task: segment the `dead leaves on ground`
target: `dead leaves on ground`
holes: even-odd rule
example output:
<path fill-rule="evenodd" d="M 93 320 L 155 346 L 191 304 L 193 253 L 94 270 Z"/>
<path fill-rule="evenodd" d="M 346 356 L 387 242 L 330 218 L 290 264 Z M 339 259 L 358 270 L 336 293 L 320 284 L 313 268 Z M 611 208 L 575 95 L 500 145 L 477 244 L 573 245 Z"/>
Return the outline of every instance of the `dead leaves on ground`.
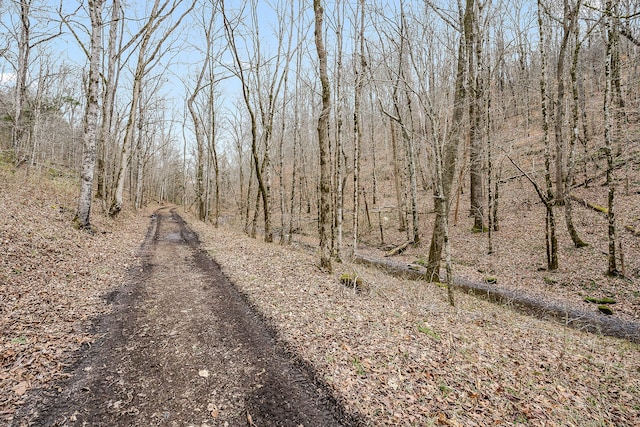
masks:
<path fill-rule="evenodd" d="M 223 269 L 261 311 L 272 320 L 283 340 L 312 364 L 350 410 L 359 413 L 372 425 L 436 425 L 459 426 L 514 425 L 548 426 L 623 425 L 640 425 L 640 346 L 623 341 L 584 333 L 515 313 L 507 308 L 459 294 L 457 308 L 447 306 L 446 290 L 423 282 L 400 280 L 362 266 L 342 265 L 343 270 L 354 269 L 371 285 L 370 294 L 362 296 L 339 284 L 339 271 L 333 276 L 324 275 L 315 268 L 317 260 L 310 252 L 260 242 L 225 228 L 216 230 L 192 221 L 202 240 Z"/>
<path fill-rule="evenodd" d="M 134 262 L 135 253 L 142 240 L 147 221 L 130 216 L 115 223 L 94 214 L 92 220 L 99 230 L 106 232 L 92 235 L 74 229 L 71 222 L 77 194 L 76 186 L 69 180 L 42 177 L 32 171 L 28 178 L 23 171 L 13 172 L 2 170 L 0 176 L 3 184 L 0 190 L 0 285 L 2 289 L 0 295 L 0 422 L 8 422 L 31 388 L 48 387 L 55 381 L 69 375 L 65 370 L 73 353 L 93 339 L 88 332 L 92 319 L 109 309 L 103 297 L 105 293 L 121 284 L 128 266 Z"/>
<path fill-rule="evenodd" d="M 339 284 L 339 273 L 330 277 L 318 271 L 314 256 L 300 250 L 261 243 L 223 228 L 216 231 L 192 220 L 192 224 L 225 271 L 276 326 L 283 341 L 312 364 L 350 410 L 361 414 L 372 425 L 567 425 L 640 425 L 640 347 L 623 341 L 586 334 L 527 317 L 461 294 L 456 309 L 448 308 L 443 288 L 389 277 L 363 266 L 348 266 L 370 283 L 370 292 L 363 296 Z M 32 387 L 46 387 L 64 376 L 70 354 L 92 339 L 86 329 L 92 318 L 108 309 L 101 295 L 119 285 L 142 239 L 148 221 L 131 217 L 115 225 L 96 217 L 98 228 L 111 233 L 89 236 L 70 227 L 76 189 L 63 181 L 30 182 L 2 171 L 0 234 L 0 420 L 7 421 Z M 595 271 L 575 271 L 570 268 L 554 274 L 555 293 L 545 293 L 545 275 L 534 271 L 535 257 L 506 259 L 499 271 L 493 259 L 482 256 L 482 236 L 470 236 L 464 251 L 454 252 L 460 271 L 467 264 L 469 274 L 477 274 L 477 269 L 495 270 L 502 283 L 515 282 L 536 288 L 548 297 L 569 297 L 590 284 L 584 279 Z M 498 251 L 522 251 L 520 239 L 505 239 Z M 637 305 L 622 302 L 620 312 L 631 317 L 637 312 Z M 538 222 L 532 221 L 528 229 L 532 236 L 540 233 Z M 626 259 L 637 253 L 637 246 L 629 242 Z M 211 407 L 212 420 L 219 414 L 220 408 Z M 576 255 L 587 258 L 596 254 L 584 251 Z M 611 281 L 605 285 L 620 288 L 619 282 Z M 509 224 L 503 215 L 503 230 Z"/>

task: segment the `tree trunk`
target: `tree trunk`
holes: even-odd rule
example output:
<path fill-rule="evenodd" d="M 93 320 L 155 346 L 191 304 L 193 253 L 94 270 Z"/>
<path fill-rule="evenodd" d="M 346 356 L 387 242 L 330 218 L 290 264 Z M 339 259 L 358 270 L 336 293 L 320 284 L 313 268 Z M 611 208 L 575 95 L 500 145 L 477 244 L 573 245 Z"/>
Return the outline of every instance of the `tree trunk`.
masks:
<path fill-rule="evenodd" d="M 417 182 L 415 160 L 413 139 L 404 126 L 405 125 L 401 125 L 403 135 L 403 139 L 405 143 L 405 150 L 407 154 L 407 160 L 409 172 L 409 184 L 411 207 L 412 230 L 411 237 L 411 241 L 416 244 L 420 243 L 419 220 L 417 201 Z M 411 116 L 411 105 L 410 98 L 411 94 L 407 92 L 407 104 L 409 109 L 409 113 Z"/>
<path fill-rule="evenodd" d="M 123 200 L 125 180 L 134 133 L 137 110 L 137 106 L 142 89 L 143 61 L 146 45 L 143 43 L 140 48 L 140 53 L 137 70 L 134 76 L 134 82 L 131 102 L 127 125 L 126 126 L 125 135 L 121 151 L 120 163 L 115 183 L 116 185 L 109 213 L 110 217 L 116 217 L 120 212 L 123 206 Z"/>
<path fill-rule="evenodd" d="M 612 24 L 613 16 L 615 9 L 612 0 L 606 0 L 604 23 L 607 35 L 606 44 L 605 77 L 605 86 L 603 107 L 604 123 L 604 135 L 605 151 L 607 162 L 606 179 L 606 183 L 608 190 L 608 210 L 607 214 L 608 222 L 608 268 L 607 273 L 612 276 L 620 275 L 617 268 L 616 247 L 616 229 L 614 209 L 615 186 L 613 176 L 614 175 L 612 129 L 611 117 L 612 83 L 613 77 L 615 74 L 612 69 L 614 52 L 617 48 L 614 42 L 615 38 L 614 34 L 615 30 Z"/>
<path fill-rule="evenodd" d="M 569 145 L 569 157 L 567 163 L 567 175 L 565 183 L 565 187 L 567 189 L 567 195 L 570 194 L 571 189 L 574 184 L 575 168 L 575 152 L 579 131 L 579 99 L 577 79 L 577 69 L 579 58 L 580 47 L 579 32 L 579 28 L 574 22 L 573 26 L 574 38 L 575 43 L 570 71 L 570 77 L 572 94 L 571 117 L 571 131 Z M 565 196 L 565 220 L 568 231 L 575 247 L 578 248 L 589 246 L 580 237 L 573 222 L 571 199 Z M 579 1 L 576 7 L 579 8 L 581 1 Z M 577 15 L 579 9 L 574 13 Z"/>
<path fill-rule="evenodd" d="M 453 289 L 454 282 L 449 235 L 448 207 L 447 203 L 439 203 L 438 206 L 440 215 L 442 219 L 441 229 L 442 245 L 444 245 L 447 292 L 449 304 L 453 307 L 455 304 Z M 445 180 L 444 175 L 444 169 L 442 149 L 442 145 L 437 142 L 435 148 L 436 180 L 436 199 L 446 201 L 444 185 Z M 437 272 L 438 277 L 437 281 L 440 282 L 439 272 Z"/>
<path fill-rule="evenodd" d="M 215 104 L 215 79 L 212 62 L 209 62 L 209 79 L 210 81 L 209 90 L 210 124 L 208 146 L 209 156 L 212 156 L 212 159 L 214 171 L 214 189 L 215 193 L 214 200 L 214 214 L 213 223 L 215 228 L 218 228 L 219 224 L 220 210 L 220 166 L 216 141 L 217 123 L 217 116 Z M 209 61 L 213 61 L 210 54 Z"/>
<path fill-rule="evenodd" d="M 354 68 L 355 78 L 354 105 L 354 154 L 353 165 L 354 177 L 353 200 L 353 240 L 352 247 L 354 256 L 357 249 L 359 225 L 359 221 L 360 179 L 360 150 L 362 145 L 363 131 L 361 109 L 361 96 L 364 83 L 364 76 L 366 63 L 364 56 L 364 0 L 359 0 L 360 13 L 360 30 L 358 35 L 359 45 L 359 64 Z"/>
<path fill-rule="evenodd" d="M 301 103 L 300 91 L 301 81 L 299 74 L 297 74 L 296 77 L 294 101 L 294 108 L 292 144 L 293 144 L 292 155 L 292 171 L 291 184 L 289 217 L 288 234 L 287 244 L 291 244 L 295 230 L 294 223 L 295 204 L 297 179 L 298 179 L 298 155 L 297 150 L 300 143 L 300 108 L 299 104 Z M 300 70 L 302 59 L 302 52 L 298 49 L 296 60 L 296 69 Z"/>
<path fill-rule="evenodd" d="M 398 230 L 402 232 L 407 230 L 406 215 L 406 205 L 400 177 L 400 172 L 398 156 L 396 123 L 390 116 L 389 123 L 391 137 L 393 164 L 393 172 L 397 205 L 398 220 L 399 224 Z"/>
<path fill-rule="evenodd" d="M 90 230 L 90 215 L 92 200 L 92 193 L 96 156 L 96 131 L 99 107 L 98 102 L 99 81 L 100 77 L 99 70 L 102 45 L 102 8 L 103 0 L 89 0 L 89 11 L 91 23 L 91 52 L 89 74 L 89 82 L 87 92 L 87 104 L 84 122 L 83 149 L 83 156 L 80 192 L 77 211 L 74 220 L 79 228 Z"/>
<path fill-rule="evenodd" d="M 20 0 L 20 33 L 18 43 L 18 57 L 16 73 L 15 99 L 13 123 L 13 148 L 15 152 L 15 161 L 18 165 L 23 159 L 21 151 L 24 147 L 25 129 L 25 125 L 23 115 L 23 111 L 27 98 L 27 75 L 28 71 L 31 46 L 31 29 L 30 14 L 31 0 Z"/>
<path fill-rule="evenodd" d="M 403 83 L 408 112 L 409 122 L 413 123 L 412 98 L 412 93 L 409 81 L 410 77 L 407 72 L 408 62 L 405 39 L 408 37 L 404 13 L 401 17 L 401 37 L 398 67 L 398 79 L 394 87 L 393 94 L 393 98 L 396 116 L 402 130 L 403 140 L 405 145 L 406 159 L 409 172 L 409 193 L 411 205 L 411 214 L 412 226 L 410 240 L 417 245 L 420 241 L 419 218 L 417 204 L 417 178 L 414 148 L 413 125 L 410 133 L 401 117 L 397 93 L 401 78 Z"/>
<path fill-rule="evenodd" d="M 333 223 L 332 233 L 332 242 L 336 241 L 332 248 L 333 257 L 340 263 L 342 260 L 343 244 L 344 208 L 344 183 L 345 176 L 343 164 L 344 151 L 343 144 L 343 105 L 344 101 L 342 89 L 343 61 L 343 32 L 344 4 L 341 0 L 337 0 L 335 5 L 336 21 L 335 38 L 336 36 L 336 58 L 334 83 L 335 87 L 335 150 L 334 154 L 335 158 L 334 179 L 335 192 L 334 196 L 335 216 Z"/>
<path fill-rule="evenodd" d="M 436 183 L 436 194 L 434 198 L 434 204 L 436 215 L 430 246 L 427 267 L 427 277 L 432 281 L 440 282 L 440 267 L 445 234 L 445 217 L 449 212 L 449 201 L 457 164 L 458 150 L 463 122 L 465 103 L 467 96 L 465 86 L 465 53 L 469 46 L 469 38 L 473 29 L 471 25 L 473 21 L 473 1 L 469 0 L 467 4 L 463 19 L 463 32 L 460 37 L 458 52 L 453 111 L 452 121 L 449 132 L 444 142 L 442 171 L 441 175 L 442 183 Z M 437 191 L 441 187 L 443 191 Z"/>
<path fill-rule="evenodd" d="M 550 271 L 558 269 L 557 242 L 554 213 L 553 208 L 554 203 L 553 186 L 551 178 L 551 162 L 549 132 L 549 124 L 547 102 L 546 77 L 546 62 L 544 29 L 543 25 L 541 0 L 538 0 L 538 22 L 540 37 L 541 75 L 540 80 L 541 106 L 544 146 L 545 178 L 546 190 L 546 194 L 539 192 L 541 199 L 545 205 L 546 211 L 546 228 L 545 235 L 547 259 L 547 269 Z"/>
<path fill-rule="evenodd" d="M 565 168 L 564 161 L 565 145 L 563 132 L 565 111 L 565 94 L 564 75 L 566 52 L 572 27 L 575 23 L 574 17 L 577 15 L 580 2 L 576 5 L 576 10 L 572 11 L 568 0 L 564 0 L 564 12 L 562 24 L 563 33 L 558 55 L 556 67 L 556 82 L 557 86 L 556 101 L 554 106 L 555 120 L 555 124 L 554 128 L 555 132 L 556 164 L 556 174 L 555 178 L 556 184 L 556 205 L 562 205 L 565 201 L 565 186 L 570 184 L 565 183 Z"/>
<path fill-rule="evenodd" d="M 323 29 L 323 15 L 324 11 L 320 0 L 314 0 L 313 2 L 315 17 L 315 41 L 319 62 L 319 71 L 322 89 L 322 107 L 319 115 L 317 128 L 319 149 L 320 165 L 320 195 L 319 218 L 320 262 L 320 267 L 328 271 L 332 270 L 329 246 L 330 196 L 331 187 L 330 180 L 328 131 L 330 110 L 330 88 L 327 69 L 327 53 L 324 46 Z"/>
<path fill-rule="evenodd" d="M 144 161 L 144 149 L 143 151 L 144 143 L 143 127 L 144 121 L 144 108 L 141 104 L 138 116 L 138 126 L 136 150 L 135 190 L 134 205 L 135 209 L 140 209 L 142 206 Z"/>
<path fill-rule="evenodd" d="M 203 126 L 201 118 L 199 117 L 195 107 L 195 100 L 199 92 L 202 88 L 202 82 L 208 63 L 208 58 L 206 58 L 202 66 L 192 93 L 187 99 L 187 106 L 193 122 L 196 147 L 196 163 L 195 186 L 195 200 L 198 220 L 204 221 L 206 216 L 206 205 L 204 183 L 204 159 L 205 161 Z M 209 50 L 207 50 L 207 57 L 209 54 Z"/>
<path fill-rule="evenodd" d="M 370 119 L 370 139 L 372 158 L 372 199 L 373 207 L 377 214 L 378 225 L 380 236 L 380 240 L 381 244 L 384 244 L 384 232 L 382 215 L 379 204 L 377 169 L 376 143 L 375 142 L 375 121 L 373 111 L 369 113 Z M 374 104 L 372 91 L 369 97 L 370 105 L 372 109 Z"/>
<path fill-rule="evenodd" d="M 469 130 L 470 144 L 469 160 L 470 164 L 470 213 L 474 220 L 473 230 L 482 232 L 484 228 L 484 210 L 483 169 L 484 164 L 483 155 L 482 120 L 483 90 L 481 73 L 479 69 L 482 63 L 482 40 L 478 33 L 479 28 L 475 9 L 474 0 L 466 0 L 471 4 L 466 7 L 473 8 L 468 25 L 471 31 L 467 41 L 468 49 L 467 53 L 469 70 L 468 75 L 468 86 L 472 93 L 469 104 L 469 118 L 470 126 Z"/>
<path fill-rule="evenodd" d="M 279 242 L 282 246 L 286 241 L 286 210 L 285 195 L 284 172 L 284 144 L 286 125 L 286 114 L 284 113 L 287 103 L 287 91 L 285 90 L 282 103 L 283 109 L 280 133 L 278 147 L 278 165 L 279 171 L 278 180 L 280 208 L 280 233 Z M 285 75 L 285 81 L 284 86 L 287 86 L 287 78 Z"/>
<path fill-rule="evenodd" d="M 293 139 L 292 166 L 291 188 L 290 197 L 290 212 L 288 230 L 288 235 L 287 244 L 291 244 L 295 230 L 294 224 L 294 220 L 296 189 L 297 174 L 298 162 L 297 147 L 299 143 L 298 139 L 299 139 L 298 135 L 299 131 L 298 126 L 298 102 L 299 98 L 297 92 L 298 88 L 296 86 L 296 94 L 295 98 L 296 100 L 294 109 L 295 111 L 294 116 L 295 124 L 294 122 Z"/>
<path fill-rule="evenodd" d="M 487 203 L 488 252 L 488 254 L 493 254 L 493 232 L 498 230 L 494 230 L 494 224 L 497 225 L 496 219 L 494 216 L 494 204 L 497 204 L 497 200 L 495 196 L 497 195 L 497 188 L 495 195 L 492 187 L 494 179 L 493 152 L 493 145 L 491 132 L 492 118 L 491 108 L 492 100 L 491 94 L 489 93 L 486 100 L 486 127 L 485 131 L 487 135 L 487 142 L 486 146 L 487 150 Z M 497 176 L 495 181 L 498 182 Z"/>
<path fill-rule="evenodd" d="M 100 136 L 98 139 L 98 151 L 96 172 L 97 178 L 96 198 L 103 201 L 103 208 L 106 208 L 107 193 L 106 172 L 106 167 L 107 145 L 113 142 L 111 135 L 113 120 L 116 87 L 120 72 L 116 72 L 116 67 L 117 57 L 116 50 L 118 23 L 121 22 L 120 17 L 120 0 L 113 0 L 111 18 L 109 26 L 108 54 L 107 63 L 107 73 L 104 84 L 103 95 L 102 121 L 100 127 Z"/>

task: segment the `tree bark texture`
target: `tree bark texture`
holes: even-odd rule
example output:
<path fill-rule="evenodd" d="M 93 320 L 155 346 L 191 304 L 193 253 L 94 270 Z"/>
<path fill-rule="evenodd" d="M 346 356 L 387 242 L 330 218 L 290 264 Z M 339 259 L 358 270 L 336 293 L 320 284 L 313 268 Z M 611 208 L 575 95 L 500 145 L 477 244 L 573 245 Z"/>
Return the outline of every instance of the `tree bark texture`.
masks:
<path fill-rule="evenodd" d="M 87 91 L 87 104 L 84 121 L 83 144 L 83 155 L 80 191 L 77 213 L 74 220 L 79 228 L 90 229 L 90 216 L 92 201 L 92 194 L 96 157 L 96 131 L 99 108 L 99 98 L 100 61 L 102 45 L 102 10 L 103 0 L 89 0 L 89 11 L 91 23 L 91 51 L 89 73 L 89 79 Z"/>
<path fill-rule="evenodd" d="M 434 205 L 436 216 L 429 251 L 427 267 L 427 275 L 431 281 L 440 282 L 440 267 L 444 242 L 445 224 L 444 216 L 449 214 L 449 204 L 453 182 L 456 170 L 458 151 L 463 123 L 465 104 L 467 96 L 465 85 L 466 68 L 465 64 L 466 60 L 465 53 L 470 47 L 469 41 L 473 30 L 473 0 L 467 2 L 463 18 L 463 31 L 459 40 L 453 111 L 450 130 L 444 142 L 442 172 L 441 176 L 442 182 L 440 193 L 436 188 L 436 194 L 434 198 Z M 437 182 L 435 188 L 440 187 Z"/>
<path fill-rule="evenodd" d="M 612 23 L 615 8 L 612 0 L 607 0 L 605 8 L 605 15 L 604 19 L 607 36 L 606 43 L 605 78 L 605 86 L 603 107 L 604 123 L 604 149 L 607 161 L 606 180 L 606 184 L 608 191 L 608 210 L 607 214 L 608 222 L 608 274 L 614 276 L 619 274 L 617 266 L 616 249 L 616 229 L 614 207 L 615 194 L 613 152 L 611 107 L 613 95 L 612 93 L 613 79 L 615 75 L 612 69 L 614 55 L 614 51 L 617 47 L 615 43 L 614 27 Z"/>
<path fill-rule="evenodd" d="M 320 0 L 314 0 L 313 4 L 315 16 L 315 41 L 319 62 L 319 72 L 321 84 L 322 105 L 318 120 L 317 131 L 318 135 L 320 170 L 320 195 L 319 218 L 320 262 L 320 267 L 331 272 L 331 262 L 329 246 L 330 208 L 331 185 L 330 168 L 329 162 L 330 158 L 328 135 L 329 117 L 331 105 L 330 92 L 330 87 L 327 69 L 327 53 L 324 46 L 323 29 L 323 17 L 324 11 Z"/>

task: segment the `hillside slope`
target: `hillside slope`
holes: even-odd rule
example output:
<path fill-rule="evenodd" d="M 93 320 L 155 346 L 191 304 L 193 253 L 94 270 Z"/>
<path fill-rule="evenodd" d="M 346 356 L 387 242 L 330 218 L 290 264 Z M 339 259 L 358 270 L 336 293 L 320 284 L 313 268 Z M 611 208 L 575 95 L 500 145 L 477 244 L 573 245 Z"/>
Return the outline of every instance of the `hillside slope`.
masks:
<path fill-rule="evenodd" d="M 97 233 L 93 235 L 74 229 L 71 222 L 76 206 L 77 188 L 75 180 L 49 172 L 32 172 L 28 176 L 26 169 L 15 170 L 11 167 L 0 164 L 0 277 L 0 425 L 10 421 L 17 406 L 23 403 L 27 390 L 37 387 L 50 387 L 63 376 L 74 352 L 96 339 L 91 334 L 92 319 L 109 309 L 105 297 L 107 293 L 121 285 L 128 269 L 137 266 L 136 254 L 144 236 L 149 219 L 128 213 L 115 221 L 105 219 L 98 214 L 92 216 Z"/>

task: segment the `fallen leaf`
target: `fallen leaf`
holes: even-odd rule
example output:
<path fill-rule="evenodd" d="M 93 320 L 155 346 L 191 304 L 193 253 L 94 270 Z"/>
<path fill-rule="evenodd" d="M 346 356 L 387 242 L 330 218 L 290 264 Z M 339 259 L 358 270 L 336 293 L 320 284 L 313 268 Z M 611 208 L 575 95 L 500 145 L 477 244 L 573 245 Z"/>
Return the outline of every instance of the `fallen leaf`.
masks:
<path fill-rule="evenodd" d="M 248 412 L 247 414 L 247 421 L 250 427 L 255 427 L 256 425 L 253 421 L 251 416 Z"/>
<path fill-rule="evenodd" d="M 15 395 L 21 396 L 25 394 L 29 387 L 29 383 L 26 381 L 22 381 L 24 382 L 21 382 L 15 386 L 14 385 L 13 391 L 17 394 Z"/>

